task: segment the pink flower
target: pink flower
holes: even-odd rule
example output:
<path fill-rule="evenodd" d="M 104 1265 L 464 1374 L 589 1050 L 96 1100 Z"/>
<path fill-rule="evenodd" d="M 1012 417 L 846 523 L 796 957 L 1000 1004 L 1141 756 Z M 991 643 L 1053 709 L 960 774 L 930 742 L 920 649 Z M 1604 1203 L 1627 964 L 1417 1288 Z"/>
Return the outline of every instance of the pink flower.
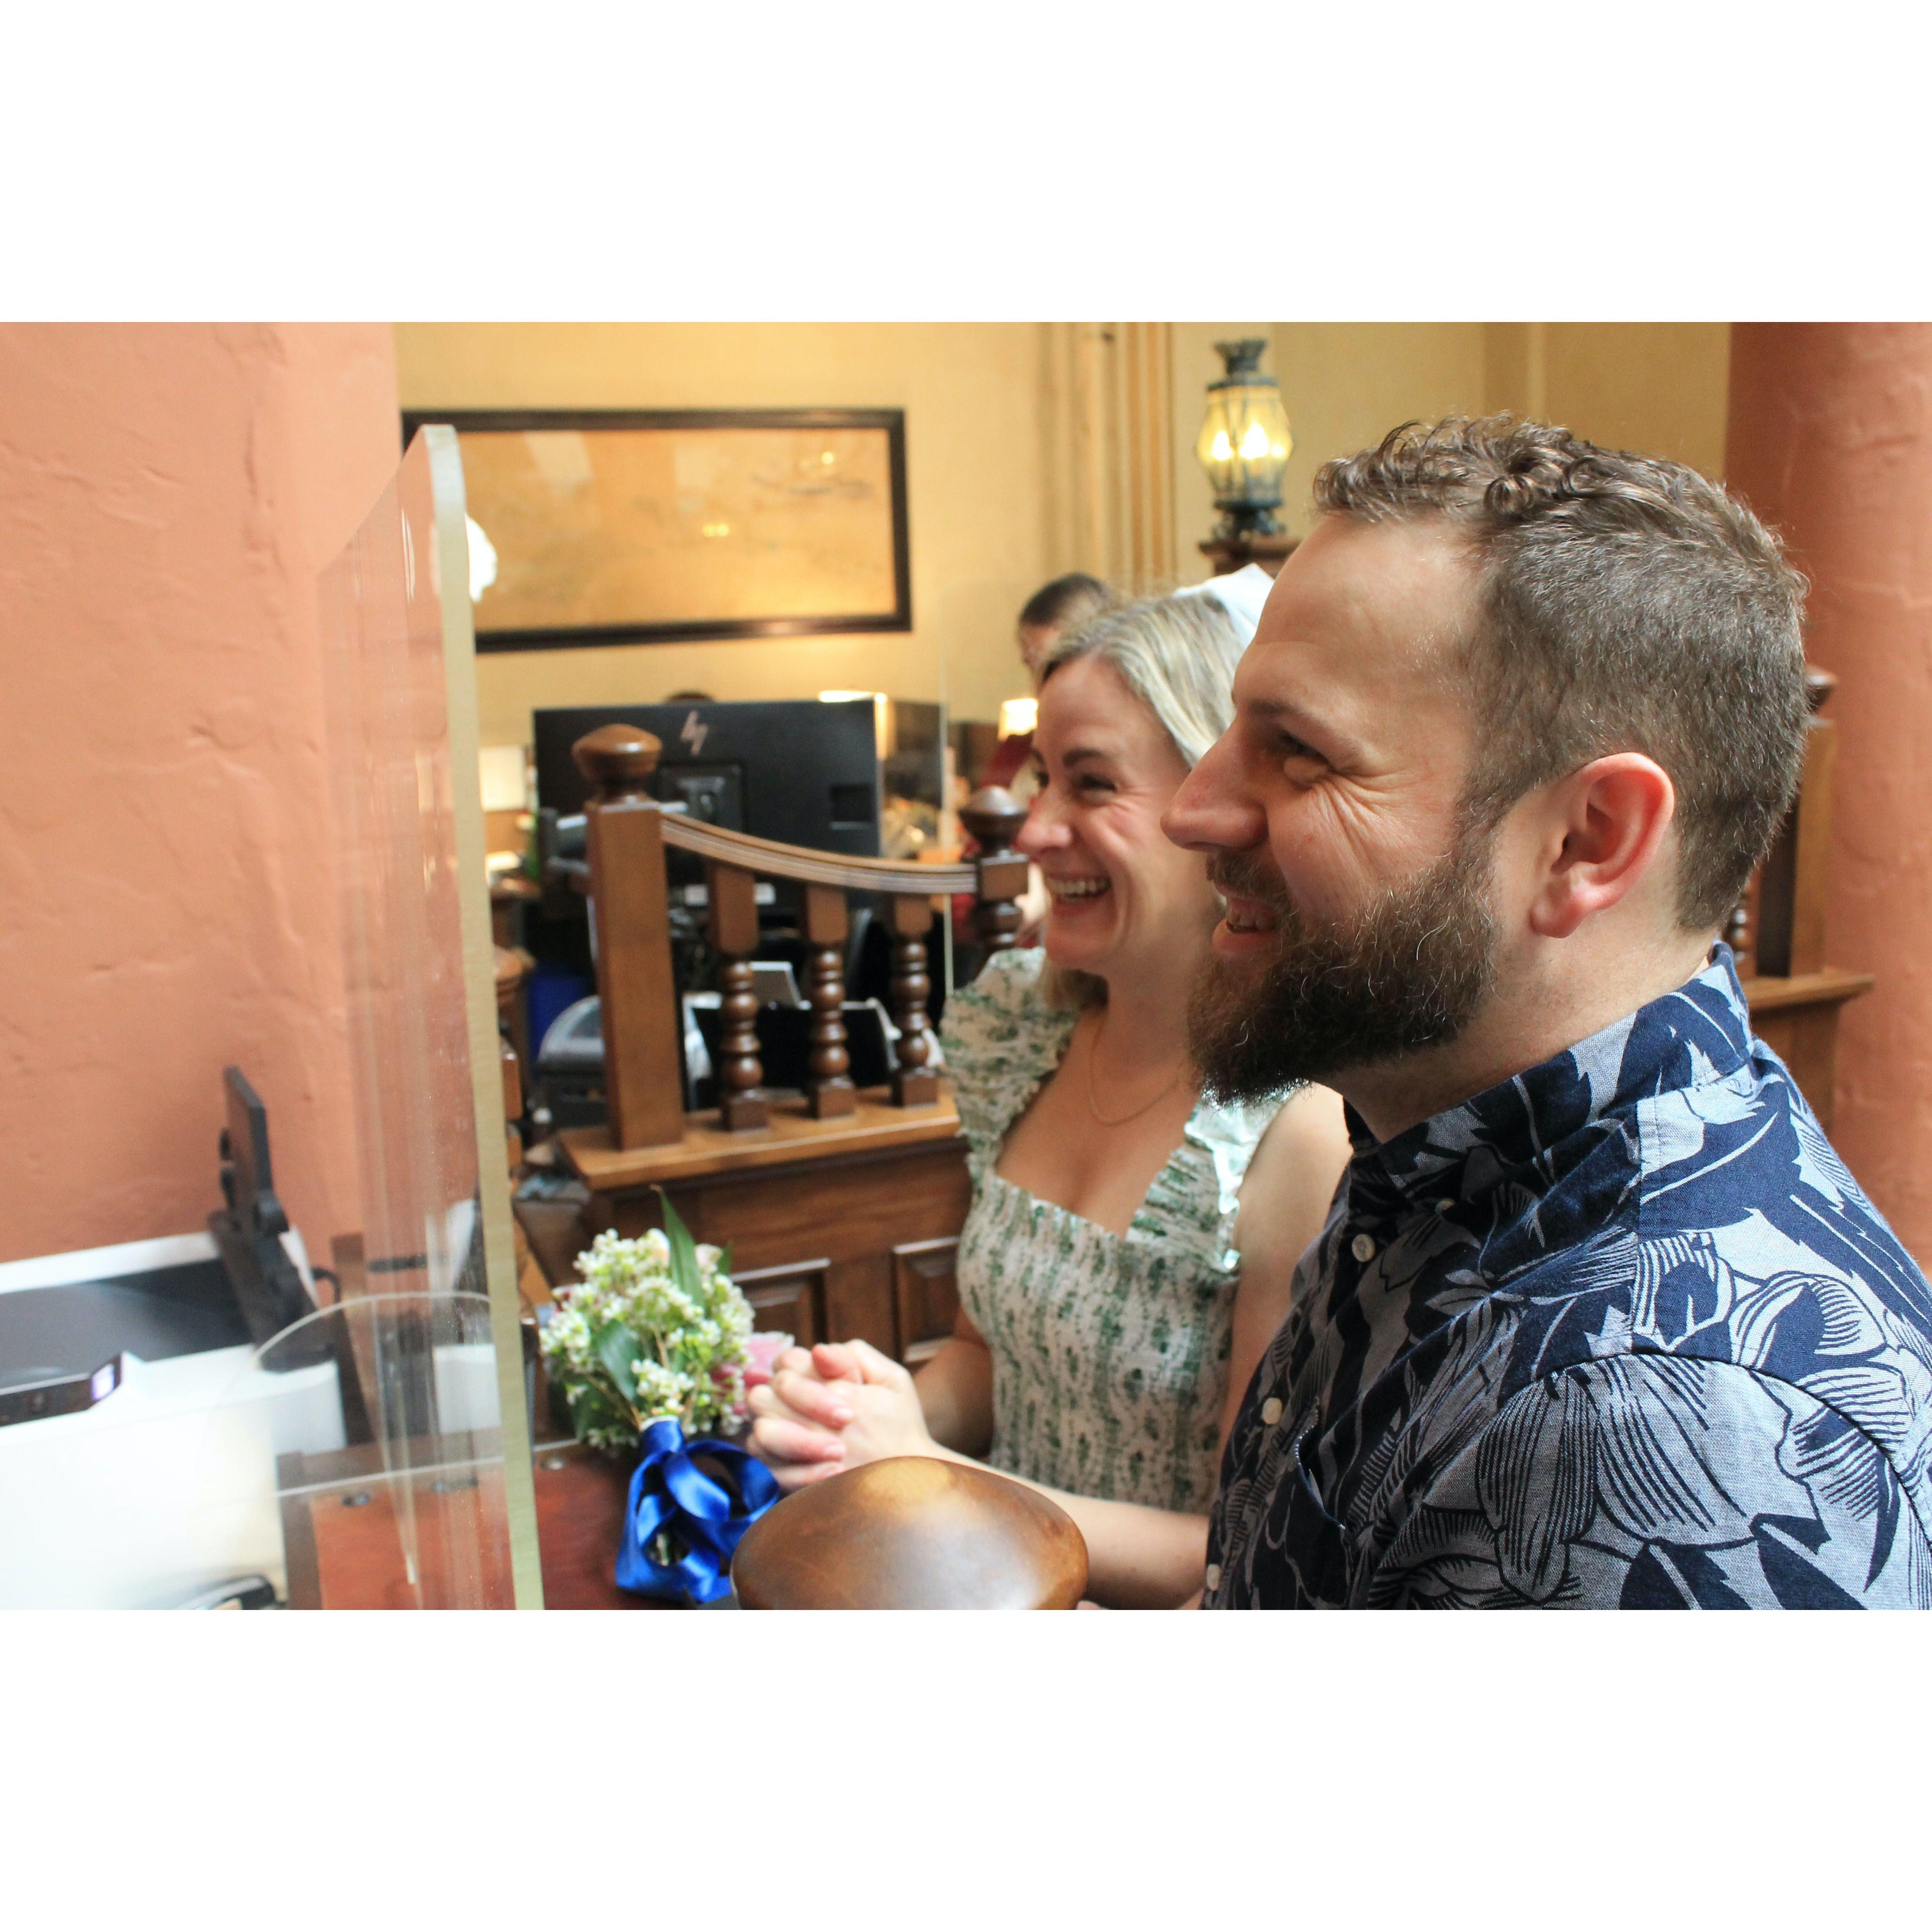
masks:
<path fill-rule="evenodd" d="M 748 1360 L 744 1370 L 744 1381 L 747 1388 L 769 1382 L 778 1357 L 794 1346 L 794 1337 L 788 1334 L 773 1332 L 753 1333 L 748 1339 Z"/>

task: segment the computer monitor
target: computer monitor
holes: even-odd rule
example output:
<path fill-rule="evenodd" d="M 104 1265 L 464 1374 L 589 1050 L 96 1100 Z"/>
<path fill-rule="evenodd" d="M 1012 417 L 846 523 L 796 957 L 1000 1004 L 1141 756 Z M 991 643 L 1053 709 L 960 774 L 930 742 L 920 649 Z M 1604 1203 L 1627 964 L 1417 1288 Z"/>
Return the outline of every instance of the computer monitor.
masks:
<path fill-rule="evenodd" d="M 874 700 L 860 697 L 832 701 L 699 702 L 538 709 L 533 712 L 533 739 L 539 806 L 564 814 L 581 812 L 591 790 L 572 758 L 572 748 L 582 736 L 607 724 L 621 723 L 650 732 L 662 747 L 651 792 L 664 802 L 683 802 L 692 817 L 769 839 L 850 856 L 880 856 L 882 758 Z"/>

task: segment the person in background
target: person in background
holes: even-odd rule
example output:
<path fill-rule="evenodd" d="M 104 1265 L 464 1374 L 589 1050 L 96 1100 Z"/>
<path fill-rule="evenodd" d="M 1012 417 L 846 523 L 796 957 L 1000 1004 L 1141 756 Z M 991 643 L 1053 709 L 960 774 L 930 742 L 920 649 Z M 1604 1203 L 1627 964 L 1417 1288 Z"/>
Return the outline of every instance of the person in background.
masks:
<path fill-rule="evenodd" d="M 1016 634 L 1019 656 L 1036 686 L 1046 657 L 1062 635 L 1077 629 L 1118 599 L 1117 594 L 1101 579 L 1077 572 L 1057 578 L 1036 590 L 1022 608 L 1017 620 Z M 1033 734 L 1019 733 L 1000 741 L 980 782 L 986 785 L 1008 788 L 1029 763 Z"/>
<path fill-rule="evenodd" d="M 974 1186 L 956 1262 L 962 1312 L 955 1333 L 916 1377 L 862 1342 L 788 1354 L 770 1384 L 752 1392 L 754 1443 L 788 1490 L 878 1457 L 910 1454 L 988 1462 L 1052 1495 L 1079 1524 L 1090 1550 L 1091 1592 L 1109 1604 L 1174 1606 L 1198 1586 L 1205 1556 L 1205 1508 L 1232 1409 L 1285 1311 L 1294 1264 L 1320 1226 L 1348 1151 L 1337 1096 L 1313 1086 L 1222 1106 L 1202 1100 L 1185 1042 L 1185 1005 L 1221 910 L 1202 860 L 1164 838 L 1159 823 L 1192 764 L 1231 718 L 1231 680 L 1251 628 L 1209 593 L 1156 598 L 1106 610 L 1046 650 L 1034 753 L 1040 785 L 1019 845 L 1043 872 L 1051 896 L 1042 950 L 1000 952 L 946 1005 L 943 1035 Z"/>
<path fill-rule="evenodd" d="M 1932 1607 L 1932 1288 L 1840 1161 L 1779 1058 L 1757 1039 L 1721 930 L 1796 790 L 1808 732 L 1798 578 L 1750 510 L 1684 465 L 1599 448 L 1558 428 L 1501 418 L 1408 425 L 1317 476 L 1318 526 L 1284 566 L 1236 678 L 1236 722 L 1178 788 L 1165 822 L 1224 896 L 1190 1033 L 1208 1089 L 1231 1106 L 1298 1078 L 1330 1080 L 1347 1099 L 1354 1152 L 1340 1193 L 1234 1420 L 1212 1514 L 1204 1598 L 1209 1607 Z"/>

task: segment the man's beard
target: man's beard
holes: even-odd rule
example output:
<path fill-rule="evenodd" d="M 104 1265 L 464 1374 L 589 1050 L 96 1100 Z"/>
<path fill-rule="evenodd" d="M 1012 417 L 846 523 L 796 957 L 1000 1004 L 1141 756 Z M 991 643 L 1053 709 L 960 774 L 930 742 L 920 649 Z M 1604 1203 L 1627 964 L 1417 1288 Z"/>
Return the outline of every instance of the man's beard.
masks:
<path fill-rule="evenodd" d="M 1212 953 L 1190 1001 L 1189 1042 L 1208 1096 L 1224 1102 L 1264 1098 L 1302 1081 L 1326 1081 L 1345 1071 L 1454 1040 L 1469 1023 L 1491 984 L 1496 933 L 1488 904 L 1493 832 L 1487 828 L 1464 832 L 1445 856 L 1352 919 L 1313 922 L 1288 904 L 1274 868 L 1250 856 L 1223 857 L 1209 867 L 1216 886 L 1267 904 L 1277 915 L 1274 949 L 1238 964 Z"/>

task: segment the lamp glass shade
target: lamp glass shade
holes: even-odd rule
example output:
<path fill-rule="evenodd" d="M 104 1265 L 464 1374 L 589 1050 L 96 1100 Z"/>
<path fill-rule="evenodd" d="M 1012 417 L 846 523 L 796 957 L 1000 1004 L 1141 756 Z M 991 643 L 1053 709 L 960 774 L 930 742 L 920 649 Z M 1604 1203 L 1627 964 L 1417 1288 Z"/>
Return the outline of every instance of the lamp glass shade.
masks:
<path fill-rule="evenodd" d="M 1275 379 L 1261 373 L 1255 365 L 1264 344 L 1254 340 L 1216 345 L 1228 364 L 1228 374 L 1208 386 L 1207 409 L 1196 452 L 1213 486 L 1217 507 L 1231 512 L 1265 513 L 1280 503 L 1282 478 L 1293 448 L 1290 424 Z M 1273 520 L 1258 513 L 1255 520 L 1265 526 Z"/>

